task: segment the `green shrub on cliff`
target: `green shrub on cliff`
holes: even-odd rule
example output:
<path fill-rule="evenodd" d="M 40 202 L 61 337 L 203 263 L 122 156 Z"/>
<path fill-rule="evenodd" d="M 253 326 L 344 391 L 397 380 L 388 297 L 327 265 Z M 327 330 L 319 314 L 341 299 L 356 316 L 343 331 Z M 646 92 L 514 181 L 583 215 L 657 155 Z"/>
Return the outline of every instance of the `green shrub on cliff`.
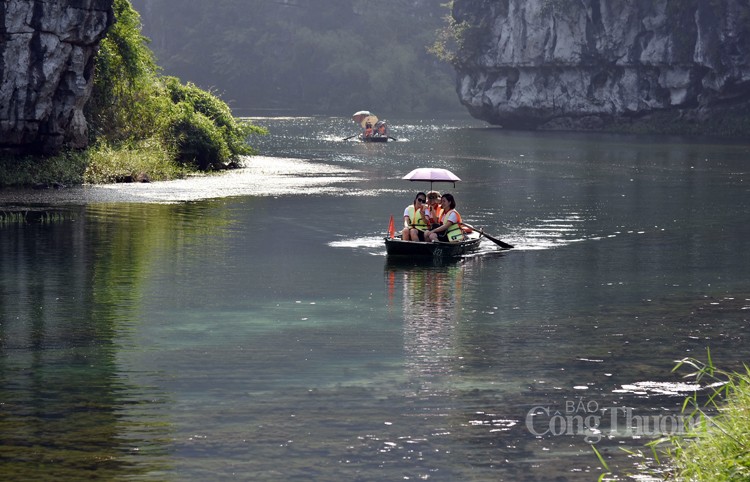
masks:
<path fill-rule="evenodd" d="M 216 96 L 191 84 L 183 85 L 175 77 L 163 77 L 163 85 L 174 107 L 167 123 L 166 131 L 178 154 L 179 162 L 187 164 L 194 163 L 198 169 L 205 170 L 234 165 L 238 155 L 248 155 L 255 151 L 245 142 L 249 134 L 263 134 L 263 129 L 246 122 L 239 121 L 233 116 L 228 106 Z"/>
<path fill-rule="evenodd" d="M 138 151 L 156 150 L 169 153 L 175 162 L 183 166 L 203 170 L 216 170 L 236 165 L 240 155 L 252 154 L 253 150 L 246 142 L 251 133 L 264 134 L 264 130 L 232 116 L 230 108 L 218 97 L 191 84 L 182 85 L 177 78 L 161 76 L 153 54 L 147 45 L 148 39 L 141 35 L 140 15 L 132 8 L 129 0 L 114 0 L 116 22 L 101 43 L 97 57 L 93 93 L 87 108 L 87 116 L 95 149 L 111 150 L 124 149 L 130 153 L 135 145 Z M 99 176 L 87 176 L 87 180 L 102 182 Z M 155 158 L 162 162 L 164 155 L 156 153 Z M 88 172 L 103 171 L 93 166 Z M 91 155 L 92 161 L 103 156 Z M 113 178 L 123 177 L 121 172 Z"/>

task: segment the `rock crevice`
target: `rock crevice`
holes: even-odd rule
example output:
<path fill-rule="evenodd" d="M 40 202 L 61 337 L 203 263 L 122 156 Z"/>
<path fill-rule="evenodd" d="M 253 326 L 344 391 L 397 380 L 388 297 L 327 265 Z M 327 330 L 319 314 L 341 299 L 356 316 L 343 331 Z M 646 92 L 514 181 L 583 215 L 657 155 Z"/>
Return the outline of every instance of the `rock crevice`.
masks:
<path fill-rule="evenodd" d="M 113 0 L 5 0 L 0 7 L 0 150 L 16 154 L 55 154 L 64 146 L 75 148 L 85 147 L 88 142 L 87 126 L 83 111 L 93 86 L 94 57 L 99 43 L 114 20 Z"/>
<path fill-rule="evenodd" d="M 455 62 L 459 98 L 473 116 L 502 126 L 522 128 L 575 127 L 598 127 L 618 119 L 635 118 L 657 112 L 672 111 L 698 119 L 707 119 L 729 107 L 746 103 L 750 95 L 750 4 L 741 0 L 710 2 L 693 0 L 455 0 L 452 13 L 455 20 L 466 28 Z"/>

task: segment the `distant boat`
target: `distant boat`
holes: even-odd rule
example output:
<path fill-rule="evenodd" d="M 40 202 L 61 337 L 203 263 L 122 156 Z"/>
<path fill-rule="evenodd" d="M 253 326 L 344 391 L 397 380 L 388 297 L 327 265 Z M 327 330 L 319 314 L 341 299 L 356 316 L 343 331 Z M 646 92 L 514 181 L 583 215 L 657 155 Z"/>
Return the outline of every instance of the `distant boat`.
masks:
<path fill-rule="evenodd" d="M 356 137 L 363 142 L 386 142 L 389 140 L 397 140 L 388 134 L 388 126 L 385 121 L 379 120 L 377 116 L 368 111 L 359 111 L 352 115 L 352 120 L 360 125 L 362 129 L 362 133 L 343 139 L 346 140 Z"/>

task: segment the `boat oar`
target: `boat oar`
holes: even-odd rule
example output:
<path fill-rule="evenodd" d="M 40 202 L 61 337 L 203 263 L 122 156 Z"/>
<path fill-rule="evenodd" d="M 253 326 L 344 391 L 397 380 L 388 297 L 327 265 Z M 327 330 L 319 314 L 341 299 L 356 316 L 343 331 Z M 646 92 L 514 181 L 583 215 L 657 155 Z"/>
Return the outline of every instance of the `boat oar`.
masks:
<path fill-rule="evenodd" d="M 346 141 L 350 139 L 359 135 L 360 134 L 357 134 L 350 136 L 342 139 L 342 141 Z"/>
<path fill-rule="evenodd" d="M 391 136 L 388 136 L 388 138 L 394 141 L 398 141 L 399 140 Z"/>
<path fill-rule="evenodd" d="M 514 246 L 504 242 L 484 232 L 483 229 L 478 229 L 468 224 L 461 222 L 460 224 L 480 233 L 491 241 L 499 246 L 504 249 L 510 249 L 514 248 Z"/>

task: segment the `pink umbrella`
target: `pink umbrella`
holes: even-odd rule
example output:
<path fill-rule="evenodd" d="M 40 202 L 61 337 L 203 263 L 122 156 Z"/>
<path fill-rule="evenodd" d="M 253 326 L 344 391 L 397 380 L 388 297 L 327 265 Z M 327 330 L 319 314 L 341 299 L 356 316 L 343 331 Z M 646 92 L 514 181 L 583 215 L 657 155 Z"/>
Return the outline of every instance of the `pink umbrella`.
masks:
<path fill-rule="evenodd" d="M 417 168 L 406 175 L 401 179 L 412 181 L 430 181 L 432 190 L 432 182 L 452 182 L 455 188 L 455 182 L 462 180 L 450 171 L 446 169 L 438 168 Z"/>

